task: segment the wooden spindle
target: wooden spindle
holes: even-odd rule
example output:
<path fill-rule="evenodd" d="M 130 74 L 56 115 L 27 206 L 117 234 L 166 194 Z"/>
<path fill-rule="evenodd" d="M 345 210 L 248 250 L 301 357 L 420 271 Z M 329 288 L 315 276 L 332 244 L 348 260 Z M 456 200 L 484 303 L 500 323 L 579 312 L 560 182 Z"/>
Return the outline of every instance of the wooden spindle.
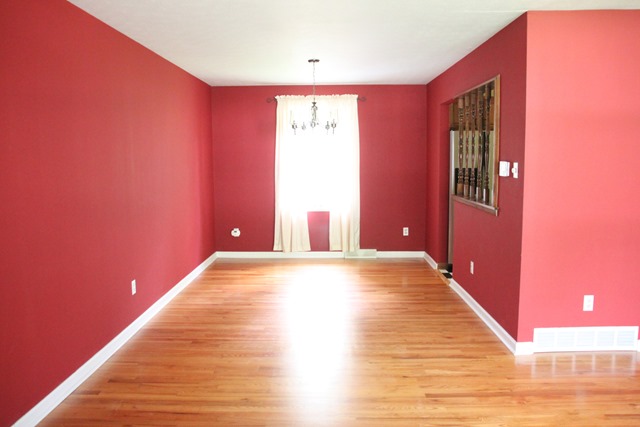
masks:
<path fill-rule="evenodd" d="M 477 96 L 476 91 L 472 91 L 470 95 L 470 102 L 471 116 L 470 125 L 471 129 L 470 148 L 469 146 L 470 157 L 469 166 L 470 170 L 469 189 L 468 198 L 475 201 L 476 177 L 476 137 L 477 103 Z"/>
<path fill-rule="evenodd" d="M 484 122 L 484 98 L 485 86 L 481 86 L 478 90 L 477 98 L 478 104 L 477 110 L 478 112 L 478 123 L 477 127 L 478 131 L 478 155 L 479 161 L 477 175 L 477 186 L 476 199 L 480 202 L 484 202 L 484 174 L 486 165 L 484 161 L 484 155 L 485 151 L 484 142 L 485 135 Z"/>
<path fill-rule="evenodd" d="M 484 145 L 484 159 L 485 165 L 483 183 L 483 203 L 488 204 L 492 204 L 491 195 L 489 189 L 490 185 L 489 180 L 489 155 L 491 131 L 491 103 L 493 91 L 493 83 L 488 83 L 485 87 L 484 97 L 485 111 L 484 121 L 485 135 L 483 139 Z"/>
<path fill-rule="evenodd" d="M 464 100 L 462 97 L 458 99 L 458 163 L 456 171 L 456 195 L 463 195 L 463 175 L 464 153 L 463 149 L 464 147 L 463 131 L 464 117 Z"/>
<path fill-rule="evenodd" d="M 470 145 L 470 97 L 468 93 L 464 97 L 464 104 L 465 128 L 464 145 L 463 149 L 464 153 L 463 163 L 464 173 L 464 178 L 463 197 L 468 198 L 469 194 L 470 169 L 469 164 L 470 157 L 467 151 Z"/>

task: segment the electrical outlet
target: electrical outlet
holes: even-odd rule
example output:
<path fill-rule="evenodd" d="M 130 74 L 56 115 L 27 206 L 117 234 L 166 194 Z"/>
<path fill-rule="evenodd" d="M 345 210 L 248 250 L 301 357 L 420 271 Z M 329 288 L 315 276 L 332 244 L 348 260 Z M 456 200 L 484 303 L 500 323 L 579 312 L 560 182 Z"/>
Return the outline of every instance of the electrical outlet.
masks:
<path fill-rule="evenodd" d="M 470 261 L 470 273 L 473 274 L 474 274 L 474 262 L 472 261 Z"/>
<path fill-rule="evenodd" d="M 408 236 L 409 234 L 409 227 L 403 227 L 403 236 Z"/>
<path fill-rule="evenodd" d="M 132 295 L 135 295 L 137 291 L 136 285 L 136 281 L 135 279 L 131 281 L 131 291 Z"/>
<path fill-rule="evenodd" d="M 583 302 L 583 311 L 593 311 L 594 307 L 594 295 L 584 295 Z"/>
<path fill-rule="evenodd" d="M 513 178 L 518 178 L 518 163 L 516 162 L 514 162 L 511 171 Z"/>

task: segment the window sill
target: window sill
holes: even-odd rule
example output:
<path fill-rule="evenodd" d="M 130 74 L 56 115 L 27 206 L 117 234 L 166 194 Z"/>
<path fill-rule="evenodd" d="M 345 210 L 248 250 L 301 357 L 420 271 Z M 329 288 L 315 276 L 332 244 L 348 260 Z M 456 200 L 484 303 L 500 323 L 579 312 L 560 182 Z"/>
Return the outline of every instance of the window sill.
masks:
<path fill-rule="evenodd" d="M 498 215 L 498 207 L 494 207 L 477 202 L 455 195 L 451 195 L 451 198 L 456 202 L 469 206 L 473 207 L 480 210 L 496 216 Z"/>

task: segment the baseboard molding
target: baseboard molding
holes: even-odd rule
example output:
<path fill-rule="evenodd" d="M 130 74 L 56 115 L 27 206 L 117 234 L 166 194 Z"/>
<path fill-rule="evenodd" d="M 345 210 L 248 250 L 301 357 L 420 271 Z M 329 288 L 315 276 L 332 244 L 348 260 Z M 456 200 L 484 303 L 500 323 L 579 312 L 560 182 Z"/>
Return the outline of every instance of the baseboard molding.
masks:
<path fill-rule="evenodd" d="M 529 351 L 528 346 L 518 346 L 516 341 L 504 329 L 481 305 L 477 303 L 473 297 L 453 279 L 450 278 L 449 285 L 477 315 L 491 330 L 513 354 L 519 355 L 524 354 L 532 354 L 530 353 L 525 353 L 522 351 Z"/>
<path fill-rule="evenodd" d="M 34 426 L 41 421 L 80 385 L 88 378 L 114 354 L 150 320 L 159 312 L 177 295 L 218 258 L 215 252 L 186 276 L 135 320 L 63 382 L 15 423 L 13 427 Z"/>
<path fill-rule="evenodd" d="M 420 259 L 424 258 L 425 251 L 377 251 L 377 258 L 403 258 L 416 259 Z"/>
<path fill-rule="evenodd" d="M 369 259 L 373 259 L 377 258 L 377 250 L 375 249 L 360 249 L 358 250 L 344 253 L 344 258 L 347 259 L 360 259 L 364 258 Z"/>
<path fill-rule="evenodd" d="M 223 251 L 216 252 L 218 259 L 340 259 L 344 258 L 344 253 L 342 252 L 317 251 L 301 252 L 266 252 L 268 251 L 260 252 Z"/>
<path fill-rule="evenodd" d="M 353 252 L 329 251 L 285 252 L 235 252 L 221 251 L 215 253 L 219 259 L 332 259 L 355 258 L 423 258 L 425 252 L 421 251 L 378 251 L 374 249 L 363 249 Z"/>
<path fill-rule="evenodd" d="M 434 259 L 426 252 L 424 252 L 424 258 L 432 269 L 437 270 L 438 270 L 438 265 Z"/>

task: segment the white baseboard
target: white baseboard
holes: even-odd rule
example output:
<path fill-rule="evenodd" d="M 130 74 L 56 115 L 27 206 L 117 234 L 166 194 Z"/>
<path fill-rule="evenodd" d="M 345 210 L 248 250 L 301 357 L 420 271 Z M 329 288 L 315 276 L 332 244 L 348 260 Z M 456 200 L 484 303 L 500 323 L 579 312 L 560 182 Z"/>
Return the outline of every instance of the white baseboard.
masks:
<path fill-rule="evenodd" d="M 220 251 L 219 251 L 215 253 L 219 259 L 340 259 L 344 258 L 344 253 L 337 251 L 333 252 L 327 251 L 289 252 L 281 252 L 277 251 L 271 252 L 266 251 L 262 252 Z"/>
<path fill-rule="evenodd" d="M 377 258 L 401 258 L 420 259 L 424 257 L 425 251 L 377 251 Z"/>
<path fill-rule="evenodd" d="M 532 353 L 525 353 L 522 351 L 529 351 L 529 346 L 518 346 L 516 341 L 504 329 L 482 306 L 475 301 L 472 296 L 453 279 L 450 278 L 449 285 L 492 331 L 512 353 L 519 355 Z"/>
<path fill-rule="evenodd" d="M 532 355 L 535 351 L 533 342 L 516 342 L 515 349 L 516 350 L 512 353 L 517 356 L 526 355 Z"/>
<path fill-rule="evenodd" d="M 425 253 L 422 251 L 377 251 L 374 249 L 363 249 L 358 251 L 345 253 L 340 251 L 319 251 L 297 252 L 281 252 L 277 251 L 271 252 L 233 252 L 221 251 L 215 253 L 219 259 L 331 259 L 354 258 L 423 258 Z"/>
<path fill-rule="evenodd" d="M 377 250 L 375 249 L 357 249 L 359 250 L 344 253 L 344 258 L 347 259 L 363 259 L 361 258 L 373 259 L 377 258 Z"/>
<path fill-rule="evenodd" d="M 13 427 L 34 426 L 42 420 L 79 386 L 88 378 L 165 306 L 211 264 L 219 257 L 214 253 L 198 266 L 151 306 L 119 334 L 78 369 L 15 423 Z"/>
<path fill-rule="evenodd" d="M 437 264 L 433 258 L 426 252 L 424 252 L 424 258 L 432 269 L 437 270 L 438 268 Z"/>

